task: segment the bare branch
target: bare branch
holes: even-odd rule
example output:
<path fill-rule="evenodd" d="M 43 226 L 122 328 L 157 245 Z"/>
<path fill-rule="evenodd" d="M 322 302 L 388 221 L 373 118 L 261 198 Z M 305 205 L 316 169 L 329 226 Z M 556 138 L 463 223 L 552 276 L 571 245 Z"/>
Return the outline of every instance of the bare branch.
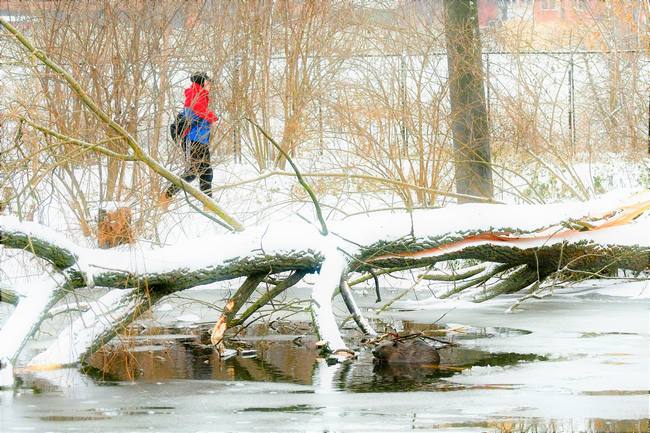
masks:
<path fill-rule="evenodd" d="M 125 161 L 138 161 L 138 159 L 132 156 L 119 153 L 111 150 L 102 146 L 98 143 L 94 144 L 89 143 L 82 140 L 73 138 L 55 131 L 42 125 L 37 124 L 22 116 L 21 120 L 43 133 L 65 141 L 82 147 L 86 150 L 99 152 L 109 157 Z"/>
<path fill-rule="evenodd" d="M 93 114 L 123 138 L 132 150 L 136 159 L 145 163 L 149 168 L 169 181 L 185 190 L 210 210 L 222 219 L 235 231 L 243 231 L 243 226 L 223 210 L 209 197 L 193 186 L 183 180 L 164 167 L 145 152 L 128 131 L 116 122 L 98 106 L 92 98 L 88 95 L 77 81 L 71 75 L 55 62 L 48 57 L 45 52 L 34 47 L 26 36 L 4 19 L 0 17 L 0 24 L 7 30 L 33 55 L 40 60 L 43 64 L 56 73 L 67 82 L 69 86 L 82 102 Z"/>
<path fill-rule="evenodd" d="M 259 130 L 287 160 L 293 169 L 300 185 L 307 191 L 312 201 L 319 221 L 321 225 L 321 234 L 325 237 L 328 233 L 328 228 L 322 213 L 320 205 L 313 190 L 307 182 L 303 178 L 298 168 L 290 157 L 268 133 L 256 123 L 248 118 L 244 118 Z"/>

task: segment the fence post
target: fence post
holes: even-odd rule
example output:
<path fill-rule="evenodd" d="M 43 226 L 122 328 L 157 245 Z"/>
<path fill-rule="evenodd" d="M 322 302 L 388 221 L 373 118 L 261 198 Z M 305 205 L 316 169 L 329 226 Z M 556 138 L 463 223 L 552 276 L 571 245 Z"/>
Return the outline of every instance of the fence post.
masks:
<path fill-rule="evenodd" d="M 569 74 L 569 124 L 570 138 L 573 152 L 575 153 L 576 147 L 575 117 L 575 98 L 574 75 L 574 67 L 573 54 L 570 55 Z"/>
<path fill-rule="evenodd" d="M 404 53 L 400 57 L 400 84 L 401 90 L 400 94 L 402 115 L 400 131 L 403 145 L 403 150 L 407 156 L 408 154 L 408 131 L 406 125 L 406 103 L 407 95 L 406 80 L 407 76 L 406 71 L 406 59 Z"/>
<path fill-rule="evenodd" d="M 490 91 L 490 60 L 489 53 L 486 52 L 485 55 L 486 68 L 485 77 L 486 101 L 486 105 L 488 125 L 488 129 L 491 129 L 491 114 Z"/>
<path fill-rule="evenodd" d="M 323 129 L 324 127 L 323 122 L 322 101 L 323 93 L 319 91 L 318 104 L 318 113 L 319 135 L 319 147 L 320 155 L 323 155 L 324 151 L 324 144 Z M 319 83 L 323 83 L 322 70 L 321 63 L 323 59 L 319 56 L 317 59 L 316 67 L 317 69 L 317 78 Z"/>
<path fill-rule="evenodd" d="M 233 76 L 233 92 L 235 96 L 235 110 L 236 115 L 235 124 L 233 128 L 233 156 L 235 162 L 241 163 L 242 159 L 241 140 L 241 123 L 240 119 L 241 115 L 240 82 L 240 68 L 241 66 L 239 57 L 236 57 Z"/>

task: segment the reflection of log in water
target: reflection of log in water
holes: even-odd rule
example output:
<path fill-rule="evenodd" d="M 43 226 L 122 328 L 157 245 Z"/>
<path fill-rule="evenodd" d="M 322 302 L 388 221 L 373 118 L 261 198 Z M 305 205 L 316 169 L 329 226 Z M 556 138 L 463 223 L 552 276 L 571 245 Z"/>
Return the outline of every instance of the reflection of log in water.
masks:
<path fill-rule="evenodd" d="M 316 355 L 313 350 L 293 345 L 290 341 L 265 341 L 255 342 L 256 356 L 250 358 L 236 357 L 223 361 L 211 346 L 205 346 L 196 341 L 173 342 L 169 344 L 132 346 L 127 345 L 107 346 L 89 358 L 89 365 L 101 372 L 99 376 L 112 380 L 136 380 L 151 381 L 179 379 L 250 380 L 254 381 L 291 382 L 303 384 L 311 384 Z"/>
<path fill-rule="evenodd" d="M 391 379 L 396 382 L 400 381 L 409 380 L 417 382 L 427 382 L 431 380 L 451 376 L 458 373 L 459 369 L 453 368 L 442 367 L 435 365 L 423 365 L 395 364 L 391 365 L 385 364 L 378 364 L 373 367 L 373 372 L 384 379 Z"/>
<path fill-rule="evenodd" d="M 312 373 L 317 353 L 308 349 L 294 346 L 290 342 L 280 341 L 260 341 L 255 344 L 256 356 L 248 358 L 237 357 L 224 361 L 220 370 L 214 369 L 212 378 L 223 380 L 244 380 L 299 383 L 308 385 L 312 383 Z M 228 374 L 224 375 L 219 372 L 225 370 Z"/>
<path fill-rule="evenodd" d="M 484 365 L 499 366 L 512 365 L 522 361 L 537 361 L 545 358 L 534 355 L 507 353 L 492 353 L 459 347 L 447 347 L 440 349 L 441 362 L 439 366 L 401 365 L 373 365 L 370 351 L 362 351 L 358 361 L 329 366 L 324 363 L 318 364 L 316 352 L 311 347 L 300 347 L 292 343 L 292 335 L 267 335 L 268 329 L 254 328 L 247 329 L 248 341 L 256 351 L 256 356 L 250 358 L 238 356 L 222 361 L 210 345 L 200 344 L 200 336 L 190 340 L 188 335 L 173 334 L 173 330 L 165 329 L 162 334 L 136 339 L 142 345 L 107 346 L 91 358 L 94 367 L 102 370 L 94 376 L 107 380 L 132 380 L 155 381 L 179 379 L 196 379 L 230 381 L 288 382 L 319 386 L 324 384 L 316 382 L 317 368 L 331 369 L 328 381 L 324 389 L 331 390 L 362 392 L 445 391 L 467 387 L 462 385 L 455 385 L 441 379 L 455 375 L 467 368 Z M 251 340 L 258 331 L 264 335 L 263 340 Z"/>
<path fill-rule="evenodd" d="M 267 341 L 262 343 L 268 347 L 261 351 L 261 357 L 270 365 L 271 365 L 279 371 L 286 377 L 290 377 L 293 381 L 304 384 L 312 384 L 312 379 L 313 367 L 317 356 L 316 352 L 304 347 L 298 347 L 288 342 L 276 343 Z M 259 351 L 259 345 L 255 347 Z"/>
<path fill-rule="evenodd" d="M 88 365 L 98 369 L 109 377 L 118 380 L 135 380 L 152 381 L 189 378 L 194 378 L 193 359 L 191 352 L 186 351 L 183 347 L 177 344 L 166 346 L 161 345 L 133 347 L 122 346 L 106 347 L 94 354 L 89 360 Z"/>
<path fill-rule="evenodd" d="M 393 341 L 384 342 L 380 344 L 372 350 L 376 363 L 393 365 L 398 364 L 423 365 L 438 365 L 440 361 L 440 357 L 436 348 L 421 339 L 421 338 L 417 337 L 408 340 L 396 339 Z"/>

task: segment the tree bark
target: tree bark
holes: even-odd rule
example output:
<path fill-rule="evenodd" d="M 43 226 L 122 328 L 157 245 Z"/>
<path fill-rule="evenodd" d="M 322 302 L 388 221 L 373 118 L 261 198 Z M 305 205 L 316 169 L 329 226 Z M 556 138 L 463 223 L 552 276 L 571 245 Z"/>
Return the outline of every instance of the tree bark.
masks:
<path fill-rule="evenodd" d="M 266 275 L 259 273 L 257 274 L 249 275 L 242 285 L 237 291 L 234 296 L 227 301 L 221 316 L 213 328 L 211 339 L 212 344 L 218 347 L 223 346 L 223 338 L 228 326 L 228 322 L 233 320 L 236 314 L 252 295 L 259 283 L 263 280 Z"/>
<path fill-rule="evenodd" d="M 445 31 L 446 37 L 452 125 L 455 156 L 456 191 L 460 194 L 491 198 L 493 194 L 493 189 L 491 168 L 489 128 L 486 108 L 480 37 L 479 36 L 477 0 L 445 0 Z M 474 200 L 460 197 L 459 202 L 468 202 Z"/>
<path fill-rule="evenodd" d="M 9 289 L 3 288 L 1 289 L 0 290 L 0 302 L 9 304 L 14 305 L 14 306 L 18 304 L 19 300 L 19 296 L 13 291 Z"/>

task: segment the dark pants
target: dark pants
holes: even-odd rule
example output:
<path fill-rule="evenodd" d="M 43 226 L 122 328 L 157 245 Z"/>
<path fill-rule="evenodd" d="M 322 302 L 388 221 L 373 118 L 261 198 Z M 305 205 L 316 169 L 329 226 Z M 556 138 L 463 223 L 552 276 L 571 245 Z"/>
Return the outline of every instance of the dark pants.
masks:
<path fill-rule="evenodd" d="M 211 197 L 211 193 L 213 174 L 210 162 L 210 152 L 209 145 L 191 141 L 183 140 L 182 145 L 185 154 L 186 168 L 180 177 L 187 182 L 191 182 L 199 176 L 200 188 L 202 192 Z M 166 194 L 170 197 L 176 194 L 181 189 L 177 186 L 172 184 L 166 189 Z"/>

